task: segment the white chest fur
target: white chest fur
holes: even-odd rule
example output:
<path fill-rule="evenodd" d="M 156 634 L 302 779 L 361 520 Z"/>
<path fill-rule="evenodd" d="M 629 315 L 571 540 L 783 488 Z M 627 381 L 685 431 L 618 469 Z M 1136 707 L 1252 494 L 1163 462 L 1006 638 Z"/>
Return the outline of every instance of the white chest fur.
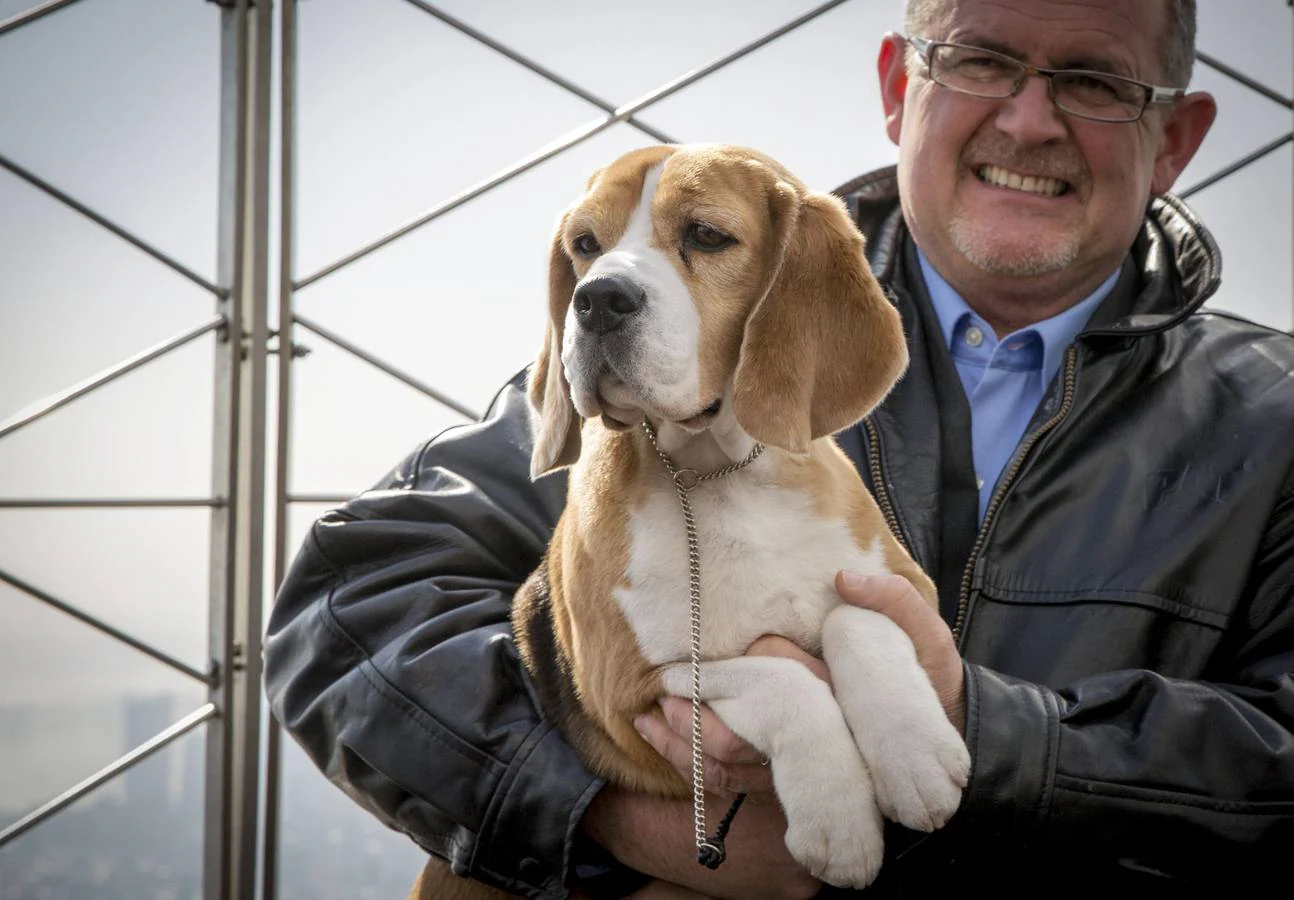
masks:
<path fill-rule="evenodd" d="M 792 639 L 811 652 L 819 652 L 821 624 L 827 613 L 841 602 L 833 587 L 835 573 L 844 567 L 867 575 L 888 573 L 879 538 L 861 549 L 855 542 L 845 521 L 823 519 L 806 495 L 765 479 L 760 471 L 745 471 L 701 484 L 689 494 L 699 537 L 702 605 L 702 656 L 708 659 L 739 655 L 761 634 L 780 634 Z M 651 493 L 646 502 L 630 513 L 628 585 L 615 593 L 646 659 L 654 666 L 687 658 L 690 651 L 689 565 L 684 517 L 677 494 L 670 485 Z"/>

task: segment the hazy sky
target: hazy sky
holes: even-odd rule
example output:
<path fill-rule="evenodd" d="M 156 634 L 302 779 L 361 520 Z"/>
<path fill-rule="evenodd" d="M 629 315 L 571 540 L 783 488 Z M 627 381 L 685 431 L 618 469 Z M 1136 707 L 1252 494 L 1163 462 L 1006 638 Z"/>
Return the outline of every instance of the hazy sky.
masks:
<path fill-rule="evenodd" d="M 300 4 L 300 88 L 296 276 L 305 276 L 604 114 L 400 0 L 311 0 Z M 220 64 L 218 6 L 201 0 L 89 0 L 0 38 L 0 153 L 127 227 L 209 279 L 215 278 Z M 299 293 L 297 310 L 471 406 L 482 409 L 502 381 L 527 362 L 541 337 L 548 230 L 593 168 L 652 139 L 622 124 Z M 206 319 L 215 308 L 212 296 L 0 168 L 0 419 Z M 643 113 L 642 118 L 673 138 L 757 145 L 824 190 L 896 157 L 883 132 L 873 64 L 880 33 L 901 27 L 901 0 L 855 0 Z M 0 442 L 0 497 L 201 496 L 209 494 L 213 347 L 207 338 Z M 206 657 L 207 514 L 199 511 L 0 511 L 0 567 L 201 667 Z M 809 0 L 654 0 L 645 16 L 642 3 L 450 0 L 439 6 L 611 102 L 624 104 L 813 8 Z M 297 333 L 314 353 L 296 367 L 292 489 L 352 493 L 370 484 L 421 439 L 459 418 L 305 331 Z M 132 690 L 177 690 L 201 703 L 202 693 L 162 667 L 0 584 L 0 705 L 113 703 Z M 1288 330 L 1294 323 L 1291 268 L 1291 149 L 1287 147 L 1190 201 L 1222 244 L 1225 282 L 1215 304 Z M 1287 95 L 1292 93 L 1291 13 L 1284 0 L 1201 0 L 1200 47 Z M 118 755 L 119 741 L 72 731 L 70 715 L 42 717 L 28 754 L 0 740 L 0 798 L 34 805 Z M 1220 98 L 1219 122 L 1179 186 L 1186 186 L 1290 129 L 1291 113 L 1201 65 L 1194 83 Z M 320 507 L 297 507 L 293 544 Z M 0 20 L 36 4 L 31 0 L 0 0 Z"/>

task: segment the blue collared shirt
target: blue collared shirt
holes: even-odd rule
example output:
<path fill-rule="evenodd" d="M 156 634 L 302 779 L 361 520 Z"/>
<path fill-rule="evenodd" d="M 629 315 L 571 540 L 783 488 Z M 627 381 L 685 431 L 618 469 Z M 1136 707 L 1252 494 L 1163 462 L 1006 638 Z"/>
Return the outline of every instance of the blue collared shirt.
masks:
<path fill-rule="evenodd" d="M 959 294 L 934 270 L 923 253 L 918 251 L 922 272 L 949 351 L 968 398 L 971 415 L 973 457 L 979 491 L 979 519 L 981 523 L 999 477 L 1011 457 L 1046 390 L 1061 367 L 1065 351 L 1115 285 L 1121 270 L 1117 270 L 1083 301 L 1057 315 L 998 339 L 988 323 L 971 309 Z"/>

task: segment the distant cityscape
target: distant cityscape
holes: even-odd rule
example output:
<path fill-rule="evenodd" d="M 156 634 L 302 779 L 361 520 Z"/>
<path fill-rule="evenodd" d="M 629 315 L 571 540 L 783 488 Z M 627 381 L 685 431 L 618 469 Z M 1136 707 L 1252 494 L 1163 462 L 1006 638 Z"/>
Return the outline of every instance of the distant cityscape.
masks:
<path fill-rule="evenodd" d="M 205 743 L 199 728 L 0 849 L 0 900 L 202 900 L 204 759 Z M 374 900 L 406 896 L 425 856 L 408 839 L 385 828 L 326 781 L 293 746 L 285 750 L 280 824 L 278 897 L 284 900 Z M 170 696 L 126 697 L 121 703 L 123 754 L 170 726 L 183 712 Z M 0 796 L 0 828 L 8 827 L 32 810 L 10 808 L 6 798 Z M 18 712 L 0 708 L 0 734 L 16 735 L 11 728 L 24 720 Z"/>

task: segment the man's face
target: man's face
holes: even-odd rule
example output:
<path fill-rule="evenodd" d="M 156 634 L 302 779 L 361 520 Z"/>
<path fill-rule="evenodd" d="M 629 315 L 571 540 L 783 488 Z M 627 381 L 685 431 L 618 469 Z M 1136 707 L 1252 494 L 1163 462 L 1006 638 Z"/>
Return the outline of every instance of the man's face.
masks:
<path fill-rule="evenodd" d="M 981 99 L 956 92 L 930 82 L 924 62 L 918 62 L 889 120 L 890 134 L 900 145 L 899 177 L 904 213 L 915 238 L 936 268 L 953 282 L 1012 279 L 1063 292 L 1068 282 L 1097 283 L 1118 266 L 1134 239 L 1150 195 L 1169 189 L 1181 167 L 1160 160 L 1169 112 L 1151 106 L 1136 123 L 1102 123 L 1069 116 L 1054 107 L 1045 78 L 1029 77 L 1018 95 L 1005 100 Z M 1164 83 L 1159 51 L 1167 4 L 1142 0 L 948 0 L 946 20 L 924 37 L 992 49 L 1041 67 L 1097 69 L 1155 84 Z"/>

